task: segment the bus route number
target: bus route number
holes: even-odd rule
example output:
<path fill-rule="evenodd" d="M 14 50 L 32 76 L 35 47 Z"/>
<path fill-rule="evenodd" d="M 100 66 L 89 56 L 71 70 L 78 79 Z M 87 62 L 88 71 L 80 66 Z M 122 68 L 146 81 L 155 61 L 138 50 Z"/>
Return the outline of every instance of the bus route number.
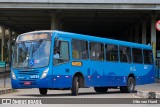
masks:
<path fill-rule="evenodd" d="M 30 78 L 33 79 L 38 79 L 39 77 L 39 75 L 31 75 Z"/>

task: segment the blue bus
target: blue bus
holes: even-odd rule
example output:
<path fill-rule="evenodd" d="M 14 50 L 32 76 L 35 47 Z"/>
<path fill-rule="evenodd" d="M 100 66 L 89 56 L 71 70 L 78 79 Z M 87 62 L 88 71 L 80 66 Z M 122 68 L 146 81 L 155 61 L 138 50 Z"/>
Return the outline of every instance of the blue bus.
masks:
<path fill-rule="evenodd" d="M 46 95 L 48 90 L 71 90 L 72 95 L 78 95 L 78 89 L 83 88 L 94 87 L 95 91 L 100 93 L 107 92 L 108 89 L 113 88 L 119 88 L 121 92 L 130 93 L 134 92 L 135 86 L 138 85 L 153 83 L 155 82 L 155 66 L 152 51 L 152 47 L 147 45 L 140 44 L 122 41 L 104 38 L 90 36 L 86 35 L 64 32 L 54 30 L 56 31 L 36 31 L 22 34 L 17 37 L 15 46 L 14 46 L 12 58 L 11 77 L 12 89 L 38 88 L 41 95 Z"/>

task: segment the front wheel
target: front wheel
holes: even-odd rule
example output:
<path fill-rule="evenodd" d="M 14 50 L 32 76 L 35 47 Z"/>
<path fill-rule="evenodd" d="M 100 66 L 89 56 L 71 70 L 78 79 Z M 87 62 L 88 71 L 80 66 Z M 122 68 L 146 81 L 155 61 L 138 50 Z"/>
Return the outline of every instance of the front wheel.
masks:
<path fill-rule="evenodd" d="M 135 79 L 133 77 L 129 77 L 127 82 L 127 86 L 122 86 L 120 87 L 120 91 L 123 93 L 133 93 L 135 88 Z"/>
<path fill-rule="evenodd" d="M 79 84 L 78 77 L 77 76 L 73 78 L 72 87 L 71 91 L 73 96 L 77 96 L 78 94 Z"/>
<path fill-rule="evenodd" d="M 47 89 L 45 88 L 39 88 L 39 91 L 41 95 L 46 95 L 47 93 Z"/>

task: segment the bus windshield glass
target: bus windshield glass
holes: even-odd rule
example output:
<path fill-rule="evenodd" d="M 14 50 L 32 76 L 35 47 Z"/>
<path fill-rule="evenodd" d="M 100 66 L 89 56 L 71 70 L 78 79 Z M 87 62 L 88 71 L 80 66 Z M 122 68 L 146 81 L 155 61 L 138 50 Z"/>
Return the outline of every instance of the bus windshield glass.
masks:
<path fill-rule="evenodd" d="M 36 41 L 24 41 L 16 44 L 14 48 L 12 64 L 13 68 L 35 68 L 44 67 L 48 65 L 49 63 L 50 50 L 51 40 L 40 40 Z"/>

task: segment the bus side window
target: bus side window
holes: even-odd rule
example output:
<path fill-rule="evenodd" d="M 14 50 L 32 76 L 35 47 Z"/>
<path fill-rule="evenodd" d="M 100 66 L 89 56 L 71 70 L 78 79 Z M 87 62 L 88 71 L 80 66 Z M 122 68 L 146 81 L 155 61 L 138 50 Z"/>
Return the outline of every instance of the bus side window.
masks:
<path fill-rule="evenodd" d="M 122 62 L 126 62 L 131 63 L 131 51 L 130 47 L 121 46 L 119 47 L 120 53 L 120 61 Z"/>
<path fill-rule="evenodd" d="M 106 60 L 109 61 L 118 61 L 118 46 L 116 45 L 107 44 L 105 45 L 106 51 Z"/>
<path fill-rule="evenodd" d="M 72 50 L 72 54 L 73 58 L 78 59 L 79 59 L 79 54 L 77 50 Z"/>
<path fill-rule="evenodd" d="M 153 63 L 153 59 L 152 55 L 153 55 L 151 50 L 143 50 L 144 62 L 144 64 L 152 64 Z"/>
<path fill-rule="evenodd" d="M 93 60 L 104 60 L 104 45 L 100 43 L 92 42 L 90 42 L 90 58 Z"/>
<path fill-rule="evenodd" d="M 54 58 L 54 65 L 61 64 L 59 63 L 64 63 L 69 61 L 69 43 L 66 41 L 60 41 L 59 46 L 60 47 L 56 47 L 57 53 L 59 54 L 59 58 Z M 55 52 L 55 49 L 54 50 Z M 53 55 L 54 55 L 54 54 L 53 53 Z"/>
<path fill-rule="evenodd" d="M 72 42 L 72 58 L 75 59 L 82 59 L 83 60 L 88 59 L 88 42 L 86 41 L 73 39 Z"/>
<path fill-rule="evenodd" d="M 133 63 L 141 63 L 139 64 L 143 63 L 142 50 L 143 49 L 132 48 L 132 51 Z"/>

